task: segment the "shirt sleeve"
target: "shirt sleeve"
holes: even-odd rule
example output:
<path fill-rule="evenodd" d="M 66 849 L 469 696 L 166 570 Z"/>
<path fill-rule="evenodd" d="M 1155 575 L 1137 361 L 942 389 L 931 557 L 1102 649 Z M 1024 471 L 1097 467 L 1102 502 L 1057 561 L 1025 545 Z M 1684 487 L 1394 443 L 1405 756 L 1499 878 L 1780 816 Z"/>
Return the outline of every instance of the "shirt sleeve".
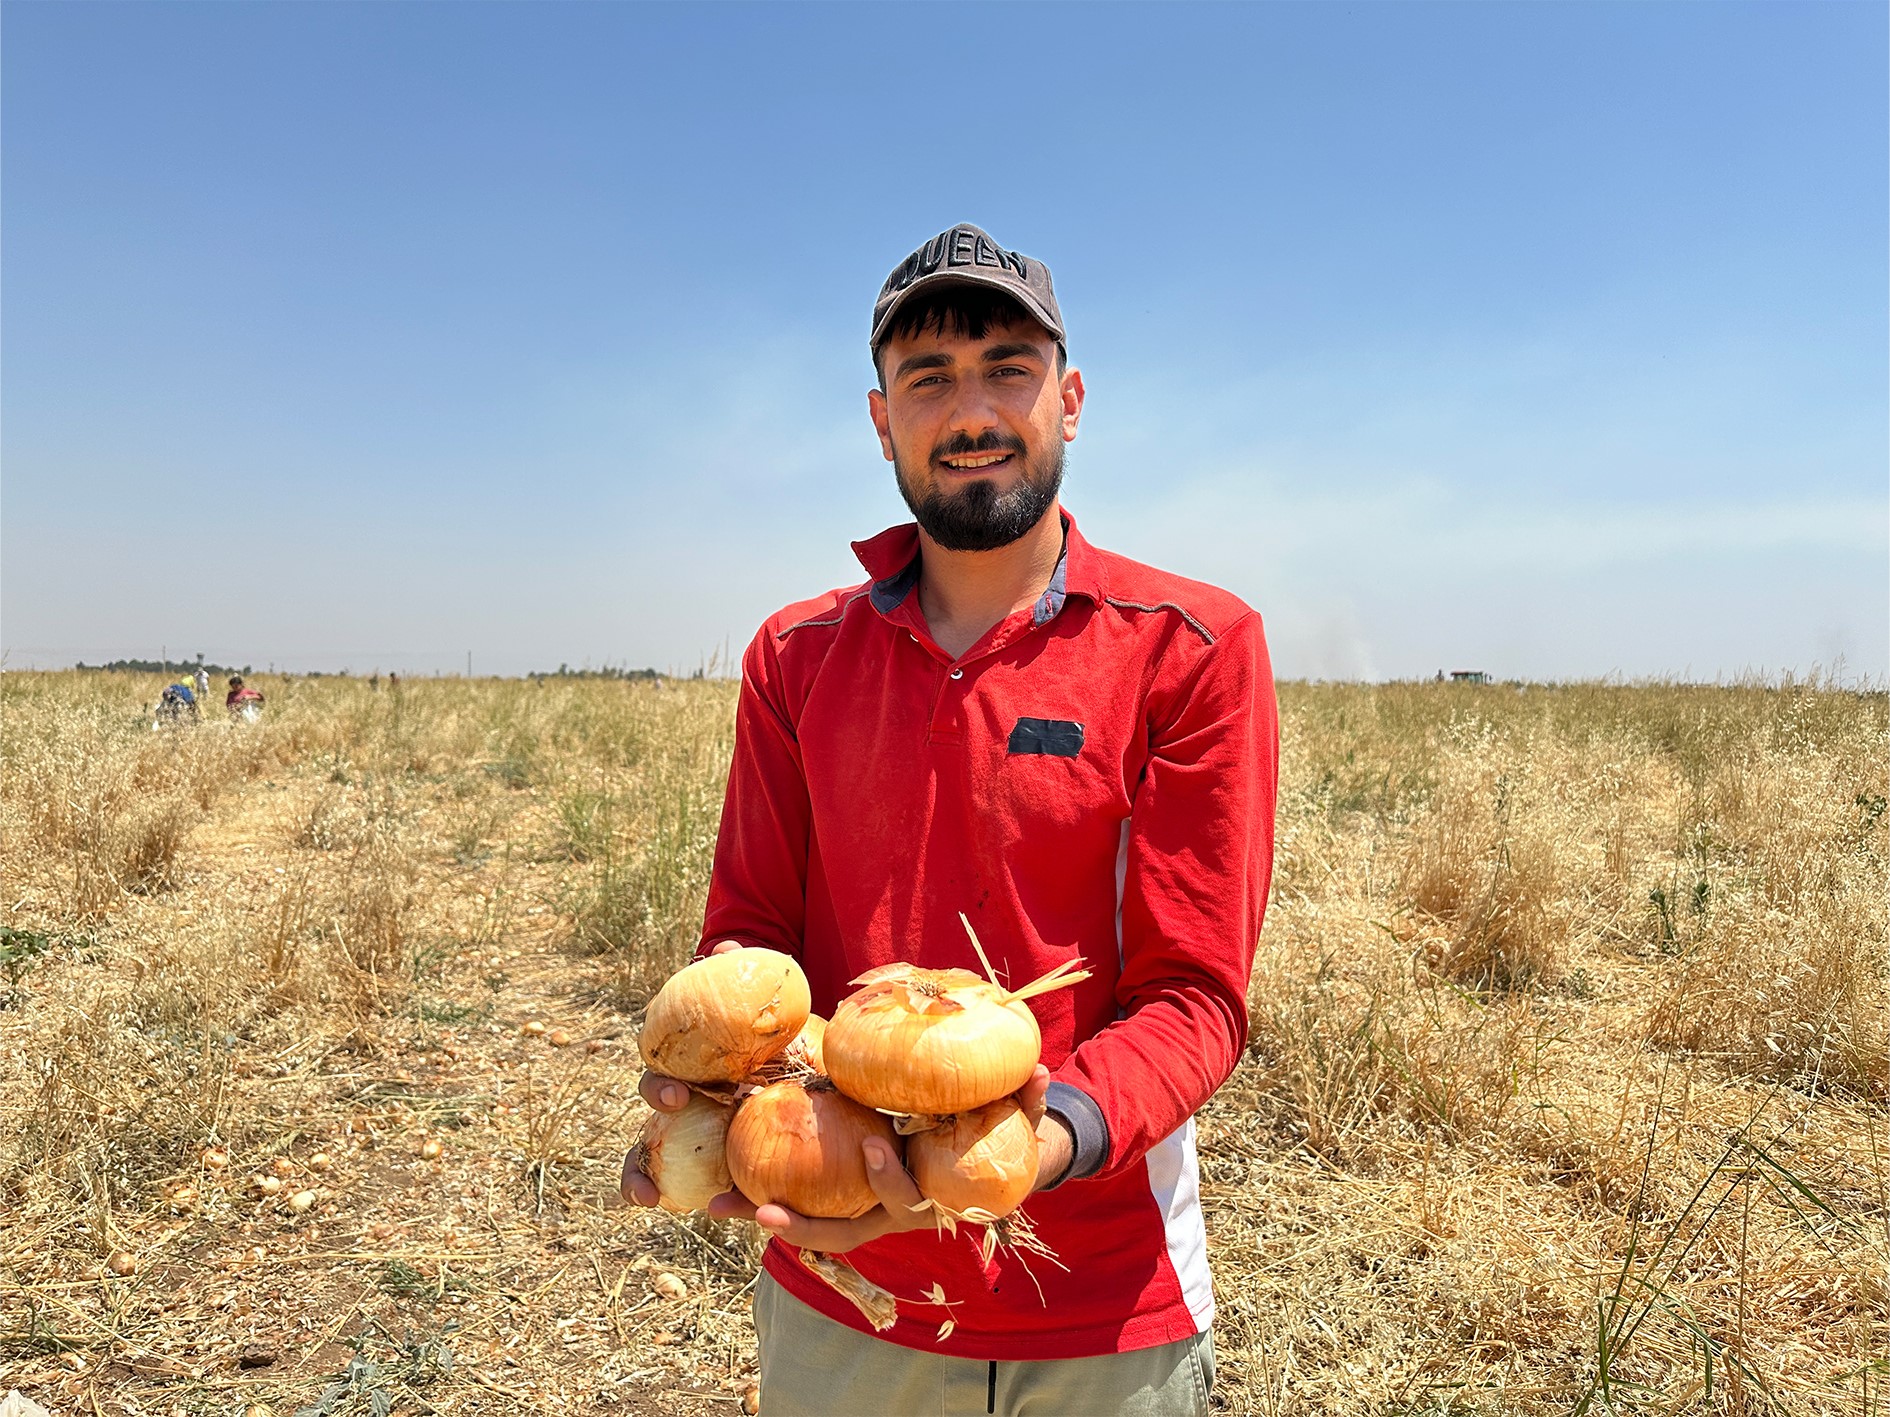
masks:
<path fill-rule="evenodd" d="M 1122 967 L 1116 987 L 1120 1018 L 1078 1046 L 1052 1079 L 1092 1099 L 1107 1132 L 1100 1160 L 1078 1156 L 1103 1176 L 1128 1168 L 1183 1124 L 1229 1078 L 1247 1042 L 1247 989 L 1270 883 L 1278 773 L 1278 722 L 1272 675 L 1260 617 L 1250 612 L 1210 645 L 1184 686 L 1164 704 L 1153 704 L 1151 755 L 1132 808 L 1121 902 Z"/>
<path fill-rule="evenodd" d="M 696 953 L 704 954 L 717 942 L 731 938 L 781 951 L 799 959 L 802 952 L 811 812 L 798 739 L 782 696 L 781 672 L 769 627 L 764 626 L 745 652 L 737 712 L 735 743 L 711 874 L 704 928 Z"/>

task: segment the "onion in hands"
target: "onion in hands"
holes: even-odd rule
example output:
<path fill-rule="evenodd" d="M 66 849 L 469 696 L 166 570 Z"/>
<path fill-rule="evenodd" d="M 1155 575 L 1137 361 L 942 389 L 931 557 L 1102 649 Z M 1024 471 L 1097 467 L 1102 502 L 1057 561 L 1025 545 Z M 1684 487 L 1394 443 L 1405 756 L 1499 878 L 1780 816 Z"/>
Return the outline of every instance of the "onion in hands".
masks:
<path fill-rule="evenodd" d="M 1004 989 L 962 969 L 930 970 L 903 963 L 875 969 L 852 982 L 861 987 L 837 1006 L 822 1046 L 829 1073 L 841 1091 L 875 1108 L 910 1114 L 949 1114 L 971 1109 L 1016 1091 L 1032 1075 L 1042 1046 L 1039 1028 L 1027 1005 L 1011 1000 Z"/>
<path fill-rule="evenodd" d="M 798 962 L 780 952 L 758 947 L 742 947 L 698 960 L 673 975 L 650 1003 L 638 1043 L 644 1061 L 651 1070 L 691 1083 L 718 1084 L 741 1082 L 790 1045 L 801 1031 L 812 1007 L 808 985 Z"/>
<path fill-rule="evenodd" d="M 693 1092 L 684 1106 L 676 1112 L 655 1112 L 647 1123 L 636 1151 L 635 1165 L 657 1185 L 660 1207 L 673 1212 L 704 1211 L 712 1197 L 731 1189 L 731 1176 L 726 1157 L 726 1141 L 732 1118 L 733 1108 Z"/>
<path fill-rule="evenodd" d="M 869 1137 L 879 1136 L 898 1157 L 899 1149 L 890 1120 L 841 1094 L 823 1080 L 806 1083 L 791 1079 L 772 1083 L 742 1101 L 726 1138 L 728 1164 L 735 1184 L 754 1205 L 780 1204 L 804 1216 L 843 1219 L 859 1218 L 880 1203 L 867 1178 L 862 1143 Z"/>
<path fill-rule="evenodd" d="M 817 1014 L 810 1014 L 801 1031 L 785 1051 L 783 1057 L 792 1063 L 802 1065 L 824 1075 L 823 1043 L 826 1020 Z"/>
<path fill-rule="evenodd" d="M 937 1127 L 907 1137 L 907 1167 L 922 1193 L 952 1218 L 988 1221 L 1010 1215 L 1032 1191 L 1038 1174 L 1039 1141 L 1028 1115 L 1012 1098 L 1007 1098 L 942 1120 Z"/>

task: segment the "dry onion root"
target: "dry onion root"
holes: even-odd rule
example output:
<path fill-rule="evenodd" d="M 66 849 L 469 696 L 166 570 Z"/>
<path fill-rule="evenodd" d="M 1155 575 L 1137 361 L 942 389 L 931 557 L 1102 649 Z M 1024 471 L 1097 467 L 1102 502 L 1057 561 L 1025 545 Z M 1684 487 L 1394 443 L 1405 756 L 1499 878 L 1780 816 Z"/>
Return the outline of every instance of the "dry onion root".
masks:
<path fill-rule="evenodd" d="M 711 1198 L 731 1188 L 731 1176 L 726 1157 L 726 1141 L 734 1109 L 694 1092 L 678 1112 L 656 1112 L 649 1118 L 635 1153 L 635 1165 L 658 1186 L 660 1207 L 676 1213 L 706 1210 Z"/>
<path fill-rule="evenodd" d="M 643 1060 L 651 1070 L 692 1084 L 725 1085 L 746 1081 L 793 1042 L 806 1024 L 812 1006 L 807 981 L 798 963 L 786 954 L 759 947 L 742 947 L 695 961 L 670 978 L 650 1002 L 638 1043 Z"/>
<path fill-rule="evenodd" d="M 867 1279 L 844 1258 L 826 1253 L 802 1249 L 795 1251 L 802 1265 L 854 1304 L 868 1320 L 876 1331 L 883 1331 L 895 1325 L 897 1317 L 895 1295 Z"/>

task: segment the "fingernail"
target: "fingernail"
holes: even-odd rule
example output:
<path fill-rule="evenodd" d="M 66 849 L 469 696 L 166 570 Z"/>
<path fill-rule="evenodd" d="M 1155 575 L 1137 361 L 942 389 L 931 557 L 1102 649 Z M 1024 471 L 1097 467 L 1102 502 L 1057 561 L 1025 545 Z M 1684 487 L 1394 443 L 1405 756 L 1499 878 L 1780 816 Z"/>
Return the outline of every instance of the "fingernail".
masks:
<path fill-rule="evenodd" d="M 882 1145 L 875 1143 L 867 1143 L 864 1147 L 865 1160 L 869 1169 L 876 1172 L 884 1169 L 888 1159 L 886 1151 Z"/>
<path fill-rule="evenodd" d="M 662 1090 L 662 1100 L 667 1107 L 680 1107 L 685 1100 L 685 1091 L 680 1087 L 672 1085 L 666 1085 Z"/>

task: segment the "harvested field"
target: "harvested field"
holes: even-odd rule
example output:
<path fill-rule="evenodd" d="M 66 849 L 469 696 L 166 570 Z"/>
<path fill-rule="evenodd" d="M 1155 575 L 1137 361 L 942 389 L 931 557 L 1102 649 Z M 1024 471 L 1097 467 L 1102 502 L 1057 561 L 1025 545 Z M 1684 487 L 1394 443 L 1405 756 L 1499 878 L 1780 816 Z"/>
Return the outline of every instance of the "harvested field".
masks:
<path fill-rule="evenodd" d="M 5 674 L 0 1019 L 0 1381 L 56 1411 L 115 1413 L 738 1413 L 754 1377 L 747 1301 L 758 1249 L 749 1227 L 626 1211 L 615 1196 L 618 1163 L 638 1129 L 636 1011 L 694 943 L 730 745 L 734 686 L 711 682 L 421 681 L 383 692 L 349 679 L 266 680 L 267 720 L 152 732 L 155 676 Z M 1217 1408 L 1234 1414 L 1890 1411 L 1890 1018 L 1886 957 L 1890 744 L 1885 695 L 1812 686 L 1420 686 L 1282 685 L 1286 753 L 1274 893 L 1252 991 L 1249 1055 L 1202 1118 L 1203 1181 L 1220 1309 Z"/>

